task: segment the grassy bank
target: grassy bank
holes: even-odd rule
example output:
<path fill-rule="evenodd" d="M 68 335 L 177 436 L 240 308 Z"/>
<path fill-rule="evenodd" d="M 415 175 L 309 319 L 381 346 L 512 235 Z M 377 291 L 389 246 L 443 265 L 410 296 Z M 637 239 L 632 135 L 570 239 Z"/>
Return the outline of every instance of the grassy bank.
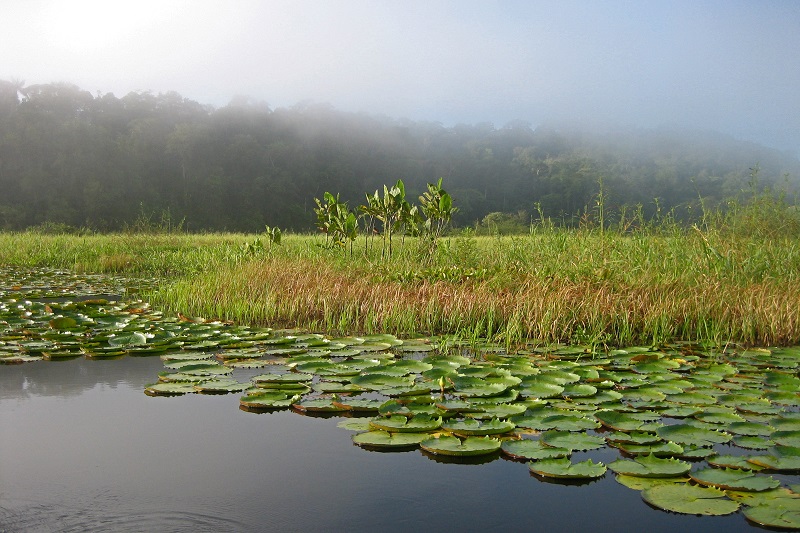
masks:
<path fill-rule="evenodd" d="M 476 237 L 467 233 L 442 240 L 432 256 L 413 239 L 397 240 L 392 259 L 381 258 L 381 241 L 357 239 L 352 258 L 347 250 L 322 248 L 322 237 L 288 235 L 280 246 L 254 245 L 256 236 L 228 234 L 192 235 L 103 235 L 75 236 L 22 233 L 0 235 L 0 263 L 24 266 L 44 266 L 162 278 L 160 288 L 146 297 L 167 311 L 253 323 L 295 327 L 332 333 L 387 332 L 403 335 L 455 333 L 467 338 L 490 337 L 513 344 L 528 339 L 611 345 L 648 344 L 678 339 L 754 345 L 799 344 L 800 336 L 800 243 L 792 236 L 737 235 L 719 231 L 694 229 L 627 234 L 608 232 L 535 228 L 529 235 L 510 237 Z"/>

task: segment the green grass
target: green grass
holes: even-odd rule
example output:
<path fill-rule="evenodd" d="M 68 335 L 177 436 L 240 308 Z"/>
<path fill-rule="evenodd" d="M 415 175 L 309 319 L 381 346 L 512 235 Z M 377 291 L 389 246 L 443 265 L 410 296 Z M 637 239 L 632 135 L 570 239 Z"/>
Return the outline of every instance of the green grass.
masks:
<path fill-rule="evenodd" d="M 0 262 L 8 265 L 63 268 L 161 279 L 160 287 L 146 297 L 165 311 L 338 334 L 387 332 L 402 335 L 456 334 L 467 339 L 490 338 L 511 344 L 533 339 L 596 345 L 655 344 L 677 339 L 723 344 L 788 345 L 800 343 L 800 241 L 791 235 L 738 234 L 710 228 L 626 233 L 538 228 L 527 235 L 508 237 L 476 237 L 469 233 L 443 238 L 434 256 L 424 253 L 414 238 L 396 239 L 394 257 L 382 260 L 380 242 L 358 238 L 352 259 L 346 251 L 325 249 L 322 236 L 286 235 L 281 246 L 244 247 L 258 236 L 235 234 L 182 235 L 132 234 L 71 236 L 30 233 L 0 233 Z"/>

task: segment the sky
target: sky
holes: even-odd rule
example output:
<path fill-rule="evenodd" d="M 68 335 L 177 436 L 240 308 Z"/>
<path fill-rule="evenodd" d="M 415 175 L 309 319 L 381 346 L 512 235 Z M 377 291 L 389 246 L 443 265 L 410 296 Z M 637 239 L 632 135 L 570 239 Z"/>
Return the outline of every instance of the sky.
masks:
<path fill-rule="evenodd" d="M 175 92 L 200 103 L 223 107 L 236 96 L 248 96 L 278 109 L 307 101 L 331 104 L 335 109 L 453 125 L 490 122 L 499 128 L 516 119 L 536 125 L 565 122 L 589 127 L 618 126 L 653 128 L 665 126 L 717 131 L 800 155 L 800 1 L 794 0 L 583 0 L 224 0 L 0 0 L 0 79 L 23 81 L 27 85 L 67 81 L 93 93 L 124 95 L 132 91 Z"/>

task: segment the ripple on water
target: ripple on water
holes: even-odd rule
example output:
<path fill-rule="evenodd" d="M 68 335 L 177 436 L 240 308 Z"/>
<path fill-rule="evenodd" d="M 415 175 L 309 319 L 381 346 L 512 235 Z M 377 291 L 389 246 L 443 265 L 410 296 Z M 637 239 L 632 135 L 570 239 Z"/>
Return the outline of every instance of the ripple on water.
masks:
<path fill-rule="evenodd" d="M 0 531 L 4 533 L 29 532 L 47 532 L 56 531 L 70 533 L 97 531 L 151 532 L 156 531 L 184 532 L 223 531 L 245 531 L 253 528 L 235 519 L 200 512 L 169 510 L 130 510 L 102 508 L 74 508 L 42 503 L 34 503 L 9 500 L 1 500 L 0 505 Z"/>

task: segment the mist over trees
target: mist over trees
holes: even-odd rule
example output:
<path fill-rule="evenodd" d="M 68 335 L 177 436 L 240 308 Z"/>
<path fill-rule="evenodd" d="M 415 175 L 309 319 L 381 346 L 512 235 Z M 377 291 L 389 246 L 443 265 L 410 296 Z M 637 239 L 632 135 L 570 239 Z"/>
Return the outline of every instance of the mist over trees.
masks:
<path fill-rule="evenodd" d="M 441 177 L 458 210 L 453 225 L 465 227 L 502 212 L 528 220 L 538 210 L 564 224 L 574 224 L 597 195 L 600 179 L 612 210 L 639 205 L 648 218 L 659 209 L 686 218 L 696 211 L 701 197 L 710 205 L 752 188 L 752 168 L 758 165 L 758 186 L 788 187 L 791 192 L 800 175 L 800 162 L 796 157 L 718 134 L 665 129 L 592 131 L 514 122 L 498 128 L 489 123 L 452 126 L 338 111 L 325 104 L 302 103 L 290 108 L 271 109 L 267 104 L 240 96 L 218 110 L 187 99 L 176 93 L 133 92 L 119 98 L 110 93 L 94 95 L 73 85 L 60 83 L 26 86 L 21 82 L 0 80 L 0 228 L 14 230 L 50 223 L 101 230 L 121 230 L 146 214 L 167 215 L 191 231 L 219 230 L 262 231 L 265 224 L 301 231 L 315 228 L 314 199 L 331 190 L 353 206 L 364 203 L 366 194 L 402 178 L 410 197 L 418 196 Z"/>

